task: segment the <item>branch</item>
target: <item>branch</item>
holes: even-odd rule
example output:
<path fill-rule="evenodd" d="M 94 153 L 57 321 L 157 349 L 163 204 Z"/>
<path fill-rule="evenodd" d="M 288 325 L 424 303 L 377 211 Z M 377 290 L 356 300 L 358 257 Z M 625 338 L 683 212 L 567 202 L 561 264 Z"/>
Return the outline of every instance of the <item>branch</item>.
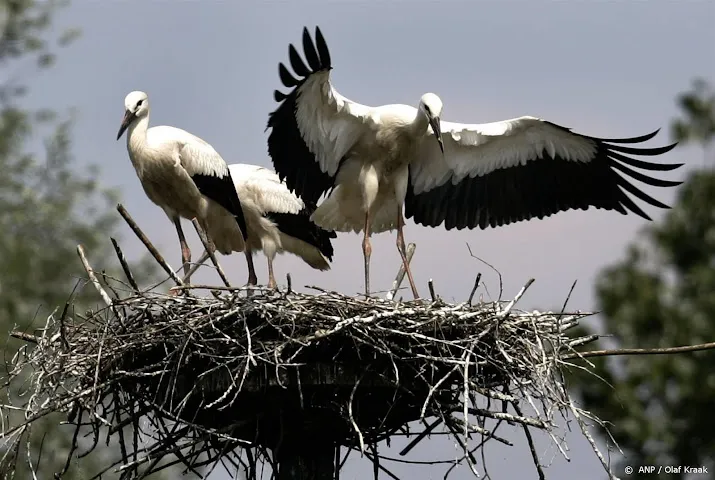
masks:
<path fill-rule="evenodd" d="M 561 359 L 587 358 L 592 357 L 626 355 L 643 355 L 666 354 L 683 353 L 715 349 L 715 342 L 702 344 L 675 347 L 655 348 L 643 348 L 600 350 L 572 353 L 563 355 Z"/>
<path fill-rule="evenodd" d="M 404 262 L 401 261 L 399 270 L 393 283 L 391 291 L 387 293 L 386 300 L 393 300 L 396 294 L 396 293 L 404 279 L 406 272 Z M 408 265 L 409 265 L 415 252 L 416 247 L 416 243 L 411 243 L 407 246 L 406 253 L 406 257 Z"/>
<path fill-rule="evenodd" d="M 183 286 L 185 284 L 178 277 L 152 243 L 141 230 L 129 214 L 122 204 L 117 204 L 117 210 L 133 231 L 146 247 L 155 259 L 175 283 L 179 286 Z"/>
<path fill-rule="evenodd" d="M 222 268 L 218 262 L 215 256 L 214 251 L 206 233 L 204 233 L 197 219 L 192 219 L 192 223 L 205 249 L 206 253 L 209 257 L 214 265 L 221 279 L 226 287 L 231 287 L 231 286 Z"/>
<path fill-rule="evenodd" d="M 114 302 L 112 300 L 103 288 L 97 278 L 92 267 L 90 265 L 87 259 L 82 245 L 77 245 L 76 249 L 84 268 L 88 275 L 90 280 L 97 290 L 103 300 L 107 306 L 112 307 Z"/>
<path fill-rule="evenodd" d="M 34 335 L 19 331 L 13 330 L 10 334 L 10 336 L 19 339 L 29 342 L 37 344 L 40 340 L 40 337 Z"/>

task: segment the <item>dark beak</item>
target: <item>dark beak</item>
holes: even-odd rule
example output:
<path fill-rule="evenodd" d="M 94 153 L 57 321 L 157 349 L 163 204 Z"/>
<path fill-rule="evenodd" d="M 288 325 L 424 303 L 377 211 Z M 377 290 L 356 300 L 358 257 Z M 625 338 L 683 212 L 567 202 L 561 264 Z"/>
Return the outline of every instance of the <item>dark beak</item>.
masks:
<path fill-rule="evenodd" d="M 118 141 L 128 127 L 133 121 L 136 117 L 134 113 L 128 110 L 126 110 L 124 116 L 118 132 L 117 139 Z"/>
<path fill-rule="evenodd" d="M 429 123 L 438 142 L 441 151 L 444 155 L 444 147 L 441 133 L 440 118 L 435 116 L 429 118 Z"/>

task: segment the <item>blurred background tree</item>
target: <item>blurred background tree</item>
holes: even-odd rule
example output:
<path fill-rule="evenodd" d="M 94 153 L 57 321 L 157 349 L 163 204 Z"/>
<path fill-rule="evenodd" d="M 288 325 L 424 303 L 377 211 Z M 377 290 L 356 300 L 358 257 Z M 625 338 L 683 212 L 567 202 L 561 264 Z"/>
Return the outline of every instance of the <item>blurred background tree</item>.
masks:
<path fill-rule="evenodd" d="M 62 5 L 56 1 L 0 0 L 0 101 L 0 252 L 0 331 L 9 333 L 14 327 L 27 332 L 40 325 L 55 308 L 64 304 L 79 279 L 87 277 L 76 255 L 76 244 L 83 244 L 93 266 L 100 272 L 115 256 L 109 238 L 116 235 L 119 217 L 114 208 L 118 199 L 118 192 L 101 188 L 98 183 L 98 169 L 94 166 L 76 166 L 71 151 L 72 115 L 61 116 L 50 110 L 33 111 L 22 107 L 23 99 L 28 93 L 28 78 L 54 65 L 56 50 L 70 44 L 80 33 L 72 28 L 52 37 L 51 20 Z M 59 414 L 48 418 L 34 429 L 32 437 L 33 452 L 37 454 L 41 441 L 43 446 L 38 478 L 47 479 L 64 466 L 72 431 L 58 425 L 67 415 Z M 97 457 L 73 462 L 66 478 L 87 479 L 100 468 Z M 98 297 L 92 287 L 84 288 L 82 281 L 77 288 L 76 304 L 80 309 L 96 307 Z M 153 263 L 141 261 L 132 268 L 138 278 L 150 281 L 154 278 Z M 23 343 L 3 334 L 4 359 L 9 360 Z M 15 469 L 15 479 L 32 479 L 24 451 Z M 3 395 L 17 395 L 19 385 L 3 383 Z M 21 416 L 2 412 L 7 422 L 17 422 Z M 44 138 L 44 148 L 37 148 L 37 138 Z M 8 478 L 9 471 L 3 471 L 0 476 Z M 108 449 L 101 455 L 109 455 L 112 449 Z M 0 442 L 0 455 L 5 447 Z"/>
<path fill-rule="evenodd" d="M 683 117 L 672 121 L 672 137 L 683 145 L 695 144 L 703 148 L 707 159 L 704 166 L 691 172 L 679 188 L 676 201 L 661 222 L 649 225 L 628 249 L 625 260 L 604 269 L 597 278 L 596 293 L 606 332 L 613 335 L 617 347 L 663 347 L 715 342 L 715 173 L 709 148 L 715 136 L 715 95 L 710 85 L 698 78 L 691 90 L 676 97 Z M 712 405 L 715 394 L 715 351 L 702 351 L 688 354 L 637 356 L 591 359 L 597 367 L 596 371 L 607 383 L 596 380 L 588 374 L 575 370 L 569 379 L 572 390 L 581 399 L 583 407 L 611 423 L 609 430 L 627 456 L 624 464 L 616 466 L 615 472 L 623 472 L 624 465 L 684 465 L 709 467 L 708 475 L 697 475 L 698 479 L 715 478 L 715 410 Z M 628 478 L 689 478 L 686 474 L 640 474 L 636 472 Z"/>

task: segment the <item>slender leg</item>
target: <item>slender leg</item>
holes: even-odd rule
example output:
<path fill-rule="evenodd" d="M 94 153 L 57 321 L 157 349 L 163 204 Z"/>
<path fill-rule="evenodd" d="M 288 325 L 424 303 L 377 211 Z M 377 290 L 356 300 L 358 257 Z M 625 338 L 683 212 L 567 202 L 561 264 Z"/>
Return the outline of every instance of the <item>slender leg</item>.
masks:
<path fill-rule="evenodd" d="M 362 245 L 364 256 L 365 282 L 365 294 L 366 298 L 369 298 L 370 294 L 369 276 L 370 258 L 372 250 L 369 237 L 370 237 L 370 221 L 369 210 L 365 216 L 364 237 Z"/>
<path fill-rule="evenodd" d="M 268 263 L 268 276 L 269 274 L 268 288 L 272 289 L 276 289 L 277 287 L 277 283 L 274 276 L 273 263 L 273 259 L 272 255 L 267 257 Z"/>
<path fill-rule="evenodd" d="M 180 217 L 176 217 L 174 221 L 181 247 L 182 255 L 182 262 L 185 276 L 188 275 L 190 266 L 189 264 L 191 260 L 191 253 L 183 232 L 180 221 Z"/>
<path fill-rule="evenodd" d="M 246 257 L 249 272 L 248 285 L 257 285 L 257 277 L 254 266 L 253 261 L 252 253 L 250 249 L 246 246 L 244 253 Z"/>
<path fill-rule="evenodd" d="M 419 297 L 406 256 L 406 249 L 403 231 L 404 221 L 401 205 L 398 208 L 397 233 L 397 247 L 402 259 L 415 300 L 420 298 Z"/>

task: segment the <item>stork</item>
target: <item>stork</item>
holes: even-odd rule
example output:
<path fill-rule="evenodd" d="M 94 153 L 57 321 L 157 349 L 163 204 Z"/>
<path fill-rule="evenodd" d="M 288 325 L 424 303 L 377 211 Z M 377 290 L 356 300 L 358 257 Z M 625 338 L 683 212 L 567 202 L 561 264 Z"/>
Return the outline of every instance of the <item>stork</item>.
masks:
<path fill-rule="evenodd" d="M 182 253 L 182 262 L 185 276 L 189 277 L 190 250 L 185 238 L 180 221 L 181 217 L 188 219 L 196 218 L 208 238 L 211 247 L 226 255 L 234 251 L 245 251 L 249 267 L 249 284 L 256 284 L 256 278 L 250 251 L 244 248 L 244 240 L 249 238 L 244 214 L 226 163 L 210 144 L 186 131 L 170 126 L 148 127 L 150 110 L 148 95 L 140 91 L 133 91 L 127 95 L 124 102 L 125 112 L 117 137 L 118 141 L 127 130 L 127 150 L 143 189 L 150 200 L 162 209 L 176 227 Z M 224 236 L 214 239 L 208 222 L 208 218 L 216 219 L 225 218 L 236 224 L 239 230 L 235 236 Z"/>
<path fill-rule="evenodd" d="M 310 217 L 316 224 L 328 230 L 364 232 L 365 290 L 369 296 L 370 234 L 397 229 L 397 245 L 415 298 L 419 297 L 405 254 L 403 204 L 406 217 L 426 226 L 464 229 L 495 227 L 529 219 L 546 217 L 561 211 L 593 207 L 627 214 L 629 210 L 647 220 L 651 219 L 625 192 L 659 208 L 670 208 L 629 183 L 625 176 L 652 186 L 671 187 L 683 183 L 654 178 L 634 170 L 669 171 L 683 165 L 648 162 L 628 155 L 655 156 L 669 152 L 676 144 L 654 148 L 632 147 L 653 138 L 659 130 L 639 137 L 607 139 L 581 135 L 549 121 L 531 115 L 487 124 L 465 124 L 442 121 L 443 102 L 433 92 L 422 95 L 417 108 L 399 104 L 371 107 L 347 99 L 338 92 L 330 81 L 331 57 L 320 28 L 316 28 L 315 43 L 305 27 L 302 40 L 307 66 L 293 45 L 289 45 L 289 60 L 297 78 L 281 63 L 278 71 L 284 86 L 292 90 L 286 94 L 276 90 L 273 97 L 281 105 L 269 115 L 268 150 L 280 178 L 306 202 L 316 202 L 328 191 L 328 196 Z"/>
<path fill-rule="evenodd" d="M 326 231 L 311 222 L 310 217 L 314 209 L 288 190 L 285 184 L 281 182 L 276 173 L 261 166 L 246 164 L 230 164 L 228 168 L 232 178 L 246 218 L 249 234 L 247 243 L 251 252 L 262 251 L 267 258 L 269 279 L 267 287 L 275 289 L 277 285 L 274 274 L 273 262 L 277 253 L 289 252 L 299 257 L 312 268 L 322 271 L 329 271 L 333 253 L 331 239 L 337 236 L 336 232 Z M 223 217 L 207 219 L 213 239 L 218 242 L 224 237 L 233 238 L 240 235 L 234 222 Z M 208 257 L 209 253 L 205 252 L 196 265 L 203 263 Z"/>

